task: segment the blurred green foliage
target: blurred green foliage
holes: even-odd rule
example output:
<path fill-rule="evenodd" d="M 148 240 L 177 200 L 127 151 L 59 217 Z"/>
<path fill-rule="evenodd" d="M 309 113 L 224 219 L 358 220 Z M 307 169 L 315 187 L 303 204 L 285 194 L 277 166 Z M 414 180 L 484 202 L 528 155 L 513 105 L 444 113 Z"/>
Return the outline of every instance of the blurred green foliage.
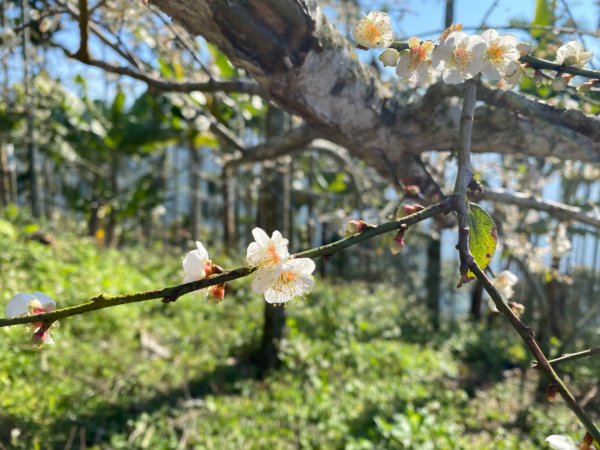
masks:
<path fill-rule="evenodd" d="M 538 449 L 548 434 L 578 430 L 572 416 L 562 406 L 539 404 L 525 395 L 520 376 L 502 374 L 507 365 L 525 367 L 529 361 L 517 338 L 506 329 L 461 324 L 433 334 L 423 303 L 398 287 L 318 280 L 317 289 L 305 299 L 292 302 L 288 308 L 289 334 L 283 346 L 283 368 L 259 378 L 248 357 L 260 338 L 263 304 L 243 279 L 229 287 L 225 302 L 215 306 L 189 295 L 168 306 L 157 301 L 123 306 L 65 320 L 54 331 L 55 345 L 33 350 L 24 327 L 0 328 L 0 444 L 13 449 L 80 448 L 82 438 L 91 449 L 240 449 L 344 448 L 353 449 Z M 0 239 L 0 301 L 5 302 L 17 291 L 43 290 L 64 306 L 81 302 L 101 292 L 130 292 L 175 284 L 179 281 L 180 255 L 160 247 L 117 250 L 98 249 L 94 242 L 61 232 L 50 246 L 31 238 L 33 229 L 14 210 L 10 221 L 0 222 L 2 236 L 13 233 L 16 239 Z"/>

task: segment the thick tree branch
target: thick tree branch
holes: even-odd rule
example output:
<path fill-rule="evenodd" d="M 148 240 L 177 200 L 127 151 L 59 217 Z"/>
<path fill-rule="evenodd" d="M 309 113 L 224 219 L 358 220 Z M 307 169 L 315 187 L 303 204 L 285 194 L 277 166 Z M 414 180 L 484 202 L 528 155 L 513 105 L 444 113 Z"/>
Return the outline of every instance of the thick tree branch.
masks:
<path fill-rule="evenodd" d="M 79 50 L 75 53 L 83 60 L 88 60 L 89 58 L 88 44 L 89 38 L 89 16 L 88 5 L 87 0 L 79 0 L 79 16 L 78 20 L 79 24 L 80 40 Z"/>
<path fill-rule="evenodd" d="M 587 115 L 578 109 L 565 109 L 555 107 L 535 98 L 530 96 L 509 91 L 504 91 L 497 89 L 491 89 L 480 83 L 479 90 L 479 98 L 487 103 L 508 109 L 512 111 L 517 112 L 529 117 L 535 117 L 549 123 L 562 127 L 568 128 L 589 138 L 598 143 L 600 142 L 600 120 L 594 116 Z"/>
<path fill-rule="evenodd" d="M 221 49 L 235 66 L 243 69 L 261 85 L 266 92 L 286 110 L 300 116 L 329 140 L 346 148 L 352 156 L 362 160 L 390 180 L 410 178 L 428 182 L 428 178 L 410 156 L 432 150 L 454 150 L 458 145 L 456 133 L 461 112 L 442 97 L 428 105 L 421 101 L 407 106 L 403 95 L 396 93 L 393 97 L 373 69 L 359 62 L 352 45 L 335 31 L 316 3 L 302 0 L 283 0 L 263 2 L 236 0 L 209 0 L 199 3 L 193 0 L 150 0 L 193 35 L 202 35 Z M 478 127 L 473 133 L 472 152 L 519 153 L 539 157 L 549 156 L 587 161 L 600 161 L 599 145 L 591 139 L 573 132 L 565 133 L 563 128 L 548 126 L 535 118 L 524 119 L 510 110 L 488 107 L 485 114 L 478 114 Z"/>
<path fill-rule="evenodd" d="M 595 217 L 584 212 L 581 208 L 568 205 L 558 202 L 543 199 L 534 195 L 516 192 L 511 193 L 503 190 L 487 190 L 474 196 L 475 198 L 480 199 L 503 203 L 512 204 L 525 208 L 546 212 L 552 216 L 563 221 L 577 221 L 592 226 L 596 228 L 600 228 L 600 217 Z"/>
<path fill-rule="evenodd" d="M 36 322 L 51 323 L 64 318 L 115 306 L 157 299 L 162 299 L 168 302 L 172 302 L 181 296 L 194 291 L 248 276 L 257 269 L 253 266 L 247 266 L 228 271 L 197 281 L 163 289 L 120 295 L 101 294 L 87 302 L 74 306 L 58 309 L 49 313 L 4 319 L 0 319 L 0 328 L 15 325 Z M 388 222 L 368 229 L 360 233 L 332 243 L 291 255 L 292 258 L 313 258 L 330 255 L 364 241 L 397 229 L 401 227 L 408 227 L 439 214 L 448 213 L 451 209 L 451 200 L 445 200 L 399 220 Z"/>

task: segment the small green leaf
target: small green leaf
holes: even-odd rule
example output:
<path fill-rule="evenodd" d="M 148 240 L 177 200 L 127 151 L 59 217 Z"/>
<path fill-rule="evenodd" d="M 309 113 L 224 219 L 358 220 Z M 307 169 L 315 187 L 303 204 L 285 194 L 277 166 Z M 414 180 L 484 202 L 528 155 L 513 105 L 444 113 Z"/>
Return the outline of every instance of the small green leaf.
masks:
<path fill-rule="evenodd" d="M 488 266 L 495 252 L 497 241 L 497 232 L 495 223 L 486 211 L 481 207 L 474 203 L 470 203 L 469 222 L 470 231 L 469 236 L 469 247 L 475 261 L 482 270 Z M 466 275 L 470 278 L 475 276 L 470 270 Z"/>
<path fill-rule="evenodd" d="M 534 20 L 532 21 L 532 25 L 539 26 L 550 26 L 554 25 L 554 20 L 553 5 L 547 0 L 536 0 L 536 7 L 534 16 Z M 530 31 L 532 36 L 535 38 L 539 38 L 545 35 L 549 31 L 544 29 L 536 28 L 532 28 Z"/>

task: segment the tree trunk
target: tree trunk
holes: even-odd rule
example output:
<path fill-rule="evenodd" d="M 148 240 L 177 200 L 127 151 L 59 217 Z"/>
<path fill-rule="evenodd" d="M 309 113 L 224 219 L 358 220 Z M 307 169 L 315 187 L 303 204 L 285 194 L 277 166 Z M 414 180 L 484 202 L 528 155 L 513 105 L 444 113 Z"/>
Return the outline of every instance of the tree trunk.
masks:
<path fill-rule="evenodd" d="M 285 237 L 289 236 L 289 194 L 286 196 L 286 180 L 285 169 L 281 163 L 271 162 L 263 163 L 262 179 L 259 194 L 257 213 L 257 225 L 269 234 L 278 229 Z M 265 302 L 263 332 L 261 343 L 256 359 L 259 366 L 264 370 L 276 368 L 280 364 L 279 353 L 280 343 L 286 334 L 286 312 L 285 307 L 272 305 Z M 270 107 L 267 113 L 266 134 L 267 139 L 284 132 L 286 118 L 282 111 L 274 107 Z"/>
<path fill-rule="evenodd" d="M 237 246 L 236 214 L 235 212 L 236 200 L 235 196 L 236 192 L 235 186 L 236 182 L 235 177 L 235 168 L 229 166 L 225 164 L 222 169 L 222 185 L 223 207 L 223 228 L 224 232 L 223 241 L 225 248 L 228 253 L 232 252 Z"/>
<path fill-rule="evenodd" d="M 188 147 L 189 156 L 190 178 L 190 235 L 192 240 L 199 240 L 200 238 L 199 228 L 201 219 L 200 217 L 201 213 L 200 209 L 201 189 L 200 179 L 201 165 L 201 159 L 199 151 L 190 140 Z"/>
<path fill-rule="evenodd" d="M 40 164 L 38 150 L 35 144 L 34 135 L 34 117 L 33 106 L 31 103 L 32 94 L 31 89 L 31 79 L 28 50 L 30 36 L 29 27 L 23 27 L 22 53 L 23 61 L 23 79 L 26 114 L 26 141 L 28 164 L 28 173 L 30 192 L 30 202 L 32 215 L 37 218 L 42 216 L 43 212 L 42 210 L 40 180 Z M 21 4 L 22 8 L 22 23 L 29 23 L 29 5 L 26 0 L 22 0 Z"/>
<path fill-rule="evenodd" d="M 432 323 L 435 329 L 439 328 L 440 305 L 441 270 L 441 240 L 439 236 L 433 235 L 429 241 L 427 252 L 427 267 L 426 280 L 425 280 L 427 288 L 427 304 L 431 318 Z"/>

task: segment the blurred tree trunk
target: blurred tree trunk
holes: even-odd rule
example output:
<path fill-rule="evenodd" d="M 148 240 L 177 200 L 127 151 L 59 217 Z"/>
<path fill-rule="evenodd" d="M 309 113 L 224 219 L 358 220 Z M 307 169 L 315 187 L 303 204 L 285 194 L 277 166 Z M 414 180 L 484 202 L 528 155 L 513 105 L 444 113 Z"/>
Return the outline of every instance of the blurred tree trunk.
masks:
<path fill-rule="evenodd" d="M 120 158 L 117 152 L 113 152 L 112 157 L 112 163 L 110 179 L 111 194 L 110 209 L 105 237 L 105 246 L 110 247 L 115 246 L 117 239 L 116 240 L 117 216 L 119 207 L 118 202 L 119 190 L 118 175 L 120 164 Z"/>
<path fill-rule="evenodd" d="M 5 149 L 4 145 L 0 144 L 0 207 L 4 207 L 8 205 L 11 201 L 10 171 L 8 165 L 8 158 Z"/>
<path fill-rule="evenodd" d="M 227 252 L 233 251 L 237 246 L 236 213 L 236 189 L 235 168 L 224 164 L 222 170 L 222 185 L 223 207 L 223 215 L 224 245 Z"/>
<path fill-rule="evenodd" d="M 190 174 L 190 235 L 192 240 L 199 240 L 199 229 L 201 218 L 200 204 L 201 198 L 201 185 L 200 181 L 201 163 L 201 157 L 199 151 L 195 146 L 191 138 L 188 145 Z"/>
<path fill-rule="evenodd" d="M 262 176 L 259 194 L 257 214 L 257 226 L 264 229 L 269 235 L 275 230 L 279 230 L 285 238 L 289 236 L 289 183 L 286 183 L 286 178 L 289 178 L 289 163 L 265 162 L 263 166 Z M 257 363 L 264 370 L 277 367 L 280 362 L 279 355 L 280 341 L 286 336 L 286 309 L 282 306 L 275 306 L 265 302 L 263 332 L 261 344 L 257 354 Z M 281 134 L 285 131 L 286 119 L 285 113 L 271 105 L 267 113 L 266 134 L 267 139 Z"/>
<path fill-rule="evenodd" d="M 439 326 L 440 304 L 441 270 L 441 240 L 438 233 L 434 233 L 428 243 L 427 254 L 426 284 L 427 288 L 427 305 L 430 313 L 432 324 L 436 330 Z"/>
<path fill-rule="evenodd" d="M 26 117 L 26 141 L 28 165 L 28 175 L 30 187 L 30 202 L 32 215 L 37 218 L 42 216 L 43 213 L 41 199 L 40 174 L 40 164 L 38 150 L 35 144 L 34 133 L 34 114 L 32 102 L 31 81 L 29 62 L 28 48 L 30 37 L 30 27 L 23 27 L 22 49 L 23 67 L 23 81 L 25 101 Z M 29 5 L 26 0 L 22 0 L 21 5 L 22 23 L 29 23 Z"/>

